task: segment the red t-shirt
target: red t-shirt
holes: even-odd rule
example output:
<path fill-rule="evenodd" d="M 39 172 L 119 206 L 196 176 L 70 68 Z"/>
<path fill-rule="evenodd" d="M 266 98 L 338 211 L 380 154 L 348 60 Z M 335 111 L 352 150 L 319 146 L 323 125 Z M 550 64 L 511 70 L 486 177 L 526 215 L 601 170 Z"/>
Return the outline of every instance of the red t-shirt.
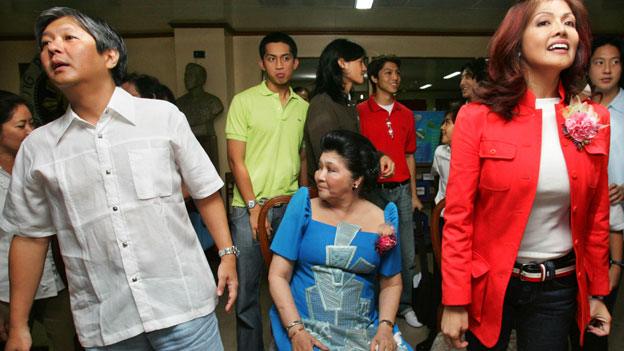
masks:
<path fill-rule="evenodd" d="M 357 108 L 360 119 L 360 126 L 361 134 L 367 137 L 380 152 L 390 157 L 395 162 L 395 172 L 393 176 L 389 178 L 379 178 L 378 182 L 382 183 L 391 182 L 403 182 L 409 179 L 410 175 L 406 160 L 406 154 L 413 154 L 416 150 L 416 138 L 413 112 L 395 100 L 391 114 L 376 103 L 372 96 L 369 99 L 358 104 Z M 390 135 L 389 128 L 387 124 L 388 119 L 390 122 L 393 136 Z"/>

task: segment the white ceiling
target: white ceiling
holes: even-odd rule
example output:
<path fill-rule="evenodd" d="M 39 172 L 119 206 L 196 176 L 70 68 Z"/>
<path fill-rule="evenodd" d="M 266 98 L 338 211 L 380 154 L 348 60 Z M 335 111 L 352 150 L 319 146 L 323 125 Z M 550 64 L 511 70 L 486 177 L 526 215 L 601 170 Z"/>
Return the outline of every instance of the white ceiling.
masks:
<path fill-rule="evenodd" d="M 476 34 L 491 33 L 503 17 L 506 9 L 516 0 L 376 0 L 372 10 L 358 11 L 353 8 L 354 0 L 53 0 L 0 0 L 0 37 L 31 36 L 34 19 L 40 11 L 49 7 L 63 5 L 77 8 L 91 15 L 95 15 L 105 19 L 124 34 L 158 33 L 171 32 L 170 22 L 212 22 L 227 23 L 238 32 L 276 30 L 299 31 L 395 31 L 433 33 L 456 33 Z M 624 33 L 624 0 L 586 0 L 594 31 L 601 33 Z"/>

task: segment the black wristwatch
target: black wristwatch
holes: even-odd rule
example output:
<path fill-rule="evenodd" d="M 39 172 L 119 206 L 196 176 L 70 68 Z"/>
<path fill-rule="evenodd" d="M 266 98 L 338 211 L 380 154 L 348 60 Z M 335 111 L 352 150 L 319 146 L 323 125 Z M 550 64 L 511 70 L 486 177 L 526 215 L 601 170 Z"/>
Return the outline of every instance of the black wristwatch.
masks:
<path fill-rule="evenodd" d="M 624 260 L 616 260 L 610 259 L 609 261 L 610 265 L 616 265 L 622 267 L 624 267 Z"/>

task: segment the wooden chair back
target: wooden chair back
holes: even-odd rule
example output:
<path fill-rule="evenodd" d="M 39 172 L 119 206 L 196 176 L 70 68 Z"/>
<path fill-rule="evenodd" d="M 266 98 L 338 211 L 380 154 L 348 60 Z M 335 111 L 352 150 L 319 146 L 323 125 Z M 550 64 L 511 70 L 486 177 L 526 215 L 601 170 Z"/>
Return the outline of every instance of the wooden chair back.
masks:
<path fill-rule="evenodd" d="M 273 235 L 269 235 L 266 225 L 268 214 L 271 208 L 281 205 L 287 205 L 292 197 L 291 195 L 280 195 L 266 201 L 262 207 L 258 219 L 258 237 L 264 262 L 267 268 L 269 267 L 272 259 L 272 253 L 270 249 L 271 240 Z M 313 187 L 309 187 L 309 194 L 310 198 L 314 198 L 318 196 L 317 188 Z"/>

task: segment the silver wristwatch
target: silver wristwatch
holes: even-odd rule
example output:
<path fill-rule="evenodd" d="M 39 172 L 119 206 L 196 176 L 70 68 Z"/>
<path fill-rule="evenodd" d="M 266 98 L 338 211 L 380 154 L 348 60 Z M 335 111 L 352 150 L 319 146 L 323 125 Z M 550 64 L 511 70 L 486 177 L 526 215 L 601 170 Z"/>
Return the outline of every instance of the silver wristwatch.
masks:
<path fill-rule="evenodd" d="M 220 257 L 222 257 L 226 255 L 232 255 L 232 254 L 238 257 L 240 252 L 236 246 L 230 246 L 232 247 L 227 247 L 223 249 L 218 251 L 219 258 Z"/>
<path fill-rule="evenodd" d="M 247 208 L 248 210 L 252 209 L 258 204 L 256 200 L 254 199 L 252 200 L 247 201 Z"/>

